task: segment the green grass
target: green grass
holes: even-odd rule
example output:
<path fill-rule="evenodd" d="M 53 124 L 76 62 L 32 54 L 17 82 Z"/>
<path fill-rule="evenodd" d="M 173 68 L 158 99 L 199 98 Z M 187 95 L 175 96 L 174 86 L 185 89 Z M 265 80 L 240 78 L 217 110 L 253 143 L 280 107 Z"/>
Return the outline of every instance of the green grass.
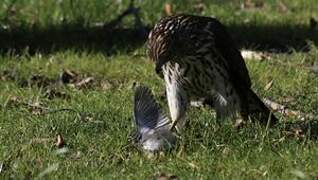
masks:
<path fill-rule="evenodd" d="M 288 179 L 292 178 L 314 179 L 318 177 L 318 145 L 316 137 L 316 127 L 312 126 L 310 131 L 304 131 L 304 137 L 298 137 L 293 132 L 290 136 L 282 130 L 291 123 L 301 123 L 295 118 L 288 118 L 279 116 L 281 121 L 278 127 L 267 130 L 257 124 L 250 124 L 239 130 L 233 129 L 233 122 L 227 121 L 218 128 L 212 110 L 207 108 L 191 108 L 188 117 L 190 122 L 175 150 L 152 160 L 128 143 L 128 137 L 134 128 L 132 123 L 133 97 L 132 88 L 136 82 L 150 86 L 163 107 L 167 110 L 166 101 L 159 96 L 164 90 L 163 82 L 154 72 L 154 66 L 146 56 L 142 41 L 137 45 L 113 43 L 111 51 L 101 49 L 98 44 L 77 44 L 78 40 L 64 48 L 57 47 L 60 41 L 56 45 L 54 39 L 43 39 L 46 50 L 31 49 L 43 40 L 34 38 L 38 35 L 20 41 L 27 44 L 29 39 L 34 45 L 18 47 L 9 43 L 0 55 L 0 162 L 3 166 L 0 177 L 6 179 L 27 179 L 31 178 L 68 179 L 146 179 L 162 172 L 175 175 L 181 179 Z M 318 50 L 316 35 L 317 29 L 309 30 L 309 18 L 318 18 L 318 7 L 315 0 L 296 0 L 284 1 L 288 7 L 288 12 L 280 12 L 277 6 L 277 1 L 267 0 L 262 8 L 241 9 L 241 1 L 206 1 L 206 8 L 200 12 L 194 9 L 195 1 L 173 1 L 174 11 L 217 17 L 228 26 L 241 46 L 270 50 L 283 44 L 289 49 L 288 53 L 280 53 L 273 55 L 271 60 L 258 61 L 246 60 L 253 83 L 253 88 L 259 95 L 286 105 L 292 109 L 316 115 L 313 121 L 318 119 L 318 76 L 306 67 L 317 66 Z M 7 15 L 7 7 L 12 1 L 6 0 L 0 8 L 1 35 L 19 33 L 17 37 L 11 36 L 13 40 L 20 42 L 19 37 L 24 38 L 23 33 L 29 35 L 42 29 L 59 28 L 66 26 L 87 28 L 91 22 L 107 22 L 114 18 L 126 8 L 128 1 L 123 1 L 123 4 L 97 0 L 91 1 L 68 1 L 29 1 L 17 0 L 13 6 L 15 10 Z M 164 1 L 146 1 L 136 1 L 141 8 L 141 16 L 143 21 L 150 26 L 161 17 Z M 81 78 L 94 76 L 93 84 L 85 88 L 75 88 L 69 85 L 61 85 L 57 81 L 65 68 L 79 73 Z M 61 111 L 53 113 L 43 113 L 20 102 L 32 104 L 39 103 L 50 110 L 69 108 L 76 111 Z M 59 134 L 64 138 L 67 152 L 61 153 L 55 143 Z M 38 85 L 31 79 L 35 74 L 45 79 Z M 53 90 L 65 94 L 48 97 L 47 90 Z M 130 28 L 132 23 L 130 18 L 123 22 L 123 27 Z M 275 80 L 270 90 L 263 89 L 270 80 Z M 59 34 L 59 38 L 68 40 L 68 35 Z M 106 89 L 101 86 L 102 82 L 110 83 Z M 285 97 L 293 97 L 292 101 L 284 102 Z M 48 30 L 43 36 L 49 35 L 53 31 Z M 306 45 L 306 51 L 300 51 Z"/>

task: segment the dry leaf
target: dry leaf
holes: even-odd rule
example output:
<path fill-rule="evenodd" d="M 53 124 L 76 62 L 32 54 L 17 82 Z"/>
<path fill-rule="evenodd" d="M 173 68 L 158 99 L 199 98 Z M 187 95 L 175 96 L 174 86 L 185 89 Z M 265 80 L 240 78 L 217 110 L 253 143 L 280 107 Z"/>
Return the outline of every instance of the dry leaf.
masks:
<path fill-rule="evenodd" d="M 92 115 L 88 114 L 83 114 L 85 113 L 81 114 L 80 118 L 81 118 L 82 121 L 89 122 L 93 122 L 94 119 Z"/>
<path fill-rule="evenodd" d="M 195 11 L 200 12 L 200 13 L 206 9 L 206 5 L 201 1 L 198 1 L 194 6 Z"/>
<path fill-rule="evenodd" d="M 67 84 L 68 86 L 76 88 L 86 88 L 92 86 L 93 84 L 98 85 L 98 84 L 93 83 L 95 82 L 95 78 L 91 76 L 89 76 L 85 74 L 82 75 L 74 71 L 73 71 L 66 69 L 61 73 L 60 77 L 61 81 L 63 84 Z"/>
<path fill-rule="evenodd" d="M 245 0 L 243 4 L 243 8 L 246 9 L 250 9 L 255 7 L 255 3 L 251 0 Z"/>
<path fill-rule="evenodd" d="M 10 96 L 8 100 L 7 101 L 6 106 L 16 106 L 21 104 L 22 102 L 22 101 L 19 97 L 15 96 Z"/>
<path fill-rule="evenodd" d="M 57 136 L 55 145 L 59 148 L 61 148 L 65 146 L 65 142 L 63 138 L 59 133 Z"/>
<path fill-rule="evenodd" d="M 39 115 L 43 113 L 45 111 L 49 109 L 41 105 L 42 104 L 38 101 L 34 101 L 36 102 L 29 103 L 25 103 L 25 104 L 28 108 L 31 113 L 35 115 Z"/>
<path fill-rule="evenodd" d="M 87 77 L 83 79 L 75 84 L 76 87 L 87 87 L 93 83 L 94 82 L 94 78 L 92 77 Z"/>
<path fill-rule="evenodd" d="M 43 75 L 37 74 L 33 74 L 35 75 L 32 75 L 30 79 L 28 81 L 28 86 L 44 87 L 47 87 L 52 84 L 55 83 L 55 80 L 50 79 L 47 77 Z"/>
<path fill-rule="evenodd" d="M 249 50 L 241 50 L 241 54 L 242 56 L 245 60 L 250 59 L 259 60 L 272 59 L 272 58 L 269 53 L 260 52 Z"/>
<path fill-rule="evenodd" d="M 288 8 L 286 4 L 284 2 L 280 1 L 278 1 L 278 8 L 279 12 L 284 13 L 288 12 Z"/>
<path fill-rule="evenodd" d="M 165 3 L 164 8 L 165 13 L 166 15 L 171 16 L 173 14 L 172 5 L 169 3 Z"/>
<path fill-rule="evenodd" d="M 106 80 L 102 80 L 101 82 L 100 80 L 100 85 L 102 90 L 108 90 L 112 88 L 113 86 L 110 82 Z"/>
<path fill-rule="evenodd" d="M 303 130 L 299 127 L 292 127 L 289 129 L 287 129 L 283 131 L 284 134 L 290 137 L 294 137 L 300 140 L 303 140 L 305 138 L 305 134 Z"/>
<path fill-rule="evenodd" d="M 82 154 L 81 151 L 77 151 L 75 157 L 75 159 L 77 159 L 81 158 Z"/>
<path fill-rule="evenodd" d="M 293 129 L 294 133 L 296 138 L 303 140 L 305 137 L 304 131 L 302 129 L 298 128 L 295 128 L 297 129 Z"/>
<path fill-rule="evenodd" d="M 243 127 L 244 127 L 245 123 L 246 122 L 242 119 L 237 119 L 234 125 L 234 128 L 239 130 L 240 129 Z"/>
<path fill-rule="evenodd" d="M 62 83 L 66 84 L 75 82 L 77 78 L 78 75 L 79 74 L 74 71 L 68 70 L 69 69 L 64 69 L 60 77 L 62 82 Z"/>
<path fill-rule="evenodd" d="M 190 106 L 195 107 L 204 107 L 204 101 L 199 101 L 201 100 L 197 101 L 190 101 Z"/>
<path fill-rule="evenodd" d="M 264 99 L 264 103 L 272 109 L 272 110 L 277 111 L 283 111 L 286 107 L 275 102 L 271 101 L 267 99 Z"/>
<path fill-rule="evenodd" d="M 231 149 L 229 147 L 225 147 L 222 151 L 222 153 L 224 156 L 228 156 L 231 152 Z"/>
<path fill-rule="evenodd" d="M 272 80 L 268 83 L 267 83 L 264 89 L 266 91 L 270 90 L 273 85 L 273 80 Z"/>
<path fill-rule="evenodd" d="M 66 99 L 70 98 L 71 97 L 64 92 L 59 91 L 56 89 L 54 89 L 48 88 L 44 94 L 44 98 L 45 97 L 49 99 L 59 98 Z"/>

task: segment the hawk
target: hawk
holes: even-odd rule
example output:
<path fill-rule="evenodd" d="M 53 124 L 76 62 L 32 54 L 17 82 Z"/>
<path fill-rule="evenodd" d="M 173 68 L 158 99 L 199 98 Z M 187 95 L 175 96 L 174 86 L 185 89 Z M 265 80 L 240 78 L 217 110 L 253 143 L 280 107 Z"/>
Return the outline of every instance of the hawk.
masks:
<path fill-rule="evenodd" d="M 166 88 L 167 99 L 170 112 L 171 118 L 179 132 L 184 125 L 187 108 L 191 100 L 206 99 L 212 101 L 217 115 L 218 120 L 228 117 L 232 117 L 238 113 L 242 116 L 243 120 L 251 119 L 256 120 L 265 125 L 269 122 L 271 126 L 278 121 L 276 118 L 258 97 L 251 88 L 251 80 L 244 60 L 234 42 L 224 26 L 218 20 L 214 18 L 190 15 L 177 15 L 162 18 L 149 33 L 147 44 L 148 54 L 155 64 L 157 73 L 164 79 Z"/>

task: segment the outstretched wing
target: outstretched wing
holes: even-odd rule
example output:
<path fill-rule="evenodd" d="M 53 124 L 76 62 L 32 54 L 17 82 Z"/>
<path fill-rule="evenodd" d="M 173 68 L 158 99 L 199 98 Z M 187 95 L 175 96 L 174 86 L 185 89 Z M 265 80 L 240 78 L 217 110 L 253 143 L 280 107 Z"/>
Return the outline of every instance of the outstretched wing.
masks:
<path fill-rule="evenodd" d="M 137 126 L 139 130 L 139 133 L 141 133 L 154 129 L 160 128 L 165 126 L 169 124 L 169 118 L 163 113 L 161 111 L 159 106 L 155 100 L 153 95 L 152 94 L 150 89 L 144 86 L 140 86 L 135 89 L 134 105 L 134 116 Z"/>

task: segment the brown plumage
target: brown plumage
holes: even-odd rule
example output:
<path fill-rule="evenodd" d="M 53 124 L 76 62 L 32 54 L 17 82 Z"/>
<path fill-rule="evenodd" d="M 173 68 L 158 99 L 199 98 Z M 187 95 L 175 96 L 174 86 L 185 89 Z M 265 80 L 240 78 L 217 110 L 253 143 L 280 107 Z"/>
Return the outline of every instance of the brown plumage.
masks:
<path fill-rule="evenodd" d="M 238 111 L 244 119 L 250 117 L 254 120 L 259 120 L 262 124 L 266 124 L 270 118 L 273 125 L 277 120 L 268 109 L 251 89 L 251 81 L 244 61 L 237 47 L 225 28 L 219 21 L 214 18 L 186 15 L 177 15 L 175 16 L 165 17 L 158 22 L 149 34 L 147 46 L 150 59 L 154 61 L 156 65 L 156 71 L 165 81 L 169 108 L 172 120 L 178 122 L 177 127 L 181 128 L 185 122 L 185 113 L 190 100 L 195 99 L 209 99 L 213 100 L 218 119 L 234 115 Z"/>

